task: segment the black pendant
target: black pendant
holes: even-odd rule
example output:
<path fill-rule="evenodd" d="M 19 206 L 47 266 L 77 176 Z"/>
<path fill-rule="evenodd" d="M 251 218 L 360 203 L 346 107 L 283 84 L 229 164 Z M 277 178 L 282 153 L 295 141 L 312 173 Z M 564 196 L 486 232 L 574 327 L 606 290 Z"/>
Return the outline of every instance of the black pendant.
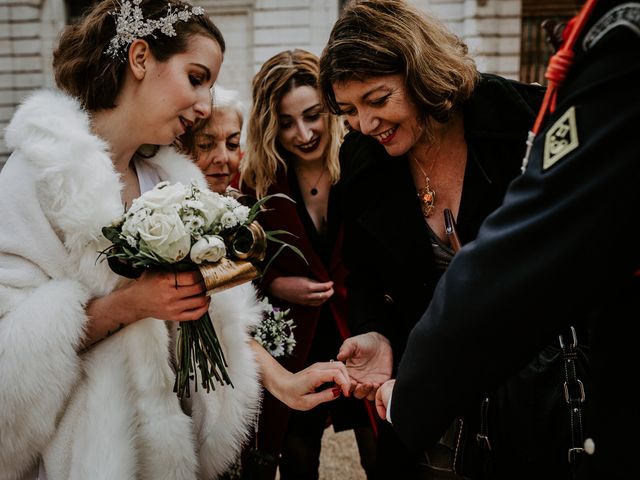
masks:
<path fill-rule="evenodd" d="M 315 187 L 310 190 L 310 194 L 313 196 L 317 195 L 318 191 Z"/>

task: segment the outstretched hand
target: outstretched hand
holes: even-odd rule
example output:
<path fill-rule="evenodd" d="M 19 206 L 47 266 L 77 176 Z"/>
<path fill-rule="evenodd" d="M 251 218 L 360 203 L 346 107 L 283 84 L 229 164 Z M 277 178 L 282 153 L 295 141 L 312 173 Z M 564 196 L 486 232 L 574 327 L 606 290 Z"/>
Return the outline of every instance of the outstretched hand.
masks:
<path fill-rule="evenodd" d="M 380 385 L 391 378 L 393 359 L 392 349 L 387 338 L 376 332 L 370 332 L 348 338 L 342 345 L 337 356 L 338 360 L 345 362 L 350 378 L 356 382 L 352 393 L 356 398 L 374 400 L 376 392 Z"/>
<path fill-rule="evenodd" d="M 375 397 L 375 404 L 378 415 L 384 420 L 387 420 L 387 413 L 390 399 L 393 389 L 395 382 L 395 378 L 384 383 L 377 391 Z"/>
<path fill-rule="evenodd" d="M 256 359 L 260 367 L 263 385 L 271 394 L 291 408 L 304 411 L 309 410 L 322 403 L 336 399 L 341 394 L 349 397 L 351 384 L 346 366 L 341 362 L 333 361 L 316 363 L 297 373 L 292 373 L 286 369 L 279 363 L 255 340 L 251 340 L 250 345 L 256 355 Z"/>
<path fill-rule="evenodd" d="M 319 362 L 312 365 L 299 372 L 289 375 L 286 380 L 284 390 L 285 394 L 280 399 L 291 408 L 304 411 L 309 410 L 322 403 L 336 399 L 341 394 L 349 397 L 351 384 L 345 365 L 341 362 Z M 320 386 L 326 387 L 318 390 Z"/>

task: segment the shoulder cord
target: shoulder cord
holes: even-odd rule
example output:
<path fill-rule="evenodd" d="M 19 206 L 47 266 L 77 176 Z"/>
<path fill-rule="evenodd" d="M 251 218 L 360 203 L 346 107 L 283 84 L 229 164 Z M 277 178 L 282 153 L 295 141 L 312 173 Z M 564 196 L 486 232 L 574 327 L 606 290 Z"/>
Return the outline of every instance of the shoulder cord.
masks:
<path fill-rule="evenodd" d="M 548 84 L 542 104 L 533 127 L 529 133 L 526 143 L 527 147 L 522 166 L 522 173 L 525 170 L 533 143 L 548 115 L 555 111 L 557 98 L 557 91 L 564 81 L 574 60 L 574 53 L 573 48 L 580 33 L 581 33 L 596 5 L 597 0 L 587 0 L 578 15 L 571 20 L 567 25 L 563 33 L 564 40 L 559 50 L 551 57 L 545 74 Z"/>

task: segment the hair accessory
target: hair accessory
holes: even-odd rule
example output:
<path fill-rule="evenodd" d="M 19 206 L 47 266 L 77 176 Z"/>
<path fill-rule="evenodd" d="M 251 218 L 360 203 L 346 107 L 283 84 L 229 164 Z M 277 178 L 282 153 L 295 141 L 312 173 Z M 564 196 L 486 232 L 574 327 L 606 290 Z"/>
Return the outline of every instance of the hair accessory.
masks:
<path fill-rule="evenodd" d="M 116 34 L 111 40 L 105 53 L 117 59 L 122 47 L 130 44 L 137 38 L 142 38 L 151 34 L 155 39 L 154 31 L 159 31 L 163 34 L 170 37 L 176 36 L 176 32 L 173 25 L 179 21 L 188 21 L 192 15 L 201 15 L 205 14 L 205 10 L 201 6 L 193 7 L 185 6 L 183 10 L 173 9 L 172 3 L 168 2 L 167 15 L 158 19 L 153 19 L 145 20 L 140 5 L 143 0 L 133 0 L 133 4 L 128 0 L 124 0 L 119 11 L 111 12 L 116 19 Z"/>

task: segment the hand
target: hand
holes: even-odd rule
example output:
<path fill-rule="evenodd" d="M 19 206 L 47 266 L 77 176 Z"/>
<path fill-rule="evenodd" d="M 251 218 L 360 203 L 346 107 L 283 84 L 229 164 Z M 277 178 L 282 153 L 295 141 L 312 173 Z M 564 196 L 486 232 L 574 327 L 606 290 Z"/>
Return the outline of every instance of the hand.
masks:
<path fill-rule="evenodd" d="M 206 295 L 206 291 L 200 271 L 170 272 L 147 270 L 137 279 L 126 286 L 130 306 L 135 312 L 138 319 L 150 317 L 164 320 L 179 321 L 190 321 L 199 319 L 207 312 L 211 298 Z"/>
<path fill-rule="evenodd" d="M 345 365 L 341 362 L 334 361 L 330 362 L 318 362 L 295 374 L 288 373 L 278 393 L 271 392 L 291 408 L 304 411 L 309 410 L 322 403 L 336 399 L 341 393 L 348 397 L 351 384 Z M 316 389 L 325 384 L 333 385 L 318 391 Z"/>
<path fill-rule="evenodd" d="M 318 282 L 307 277 L 287 276 L 281 276 L 274 279 L 268 287 L 269 292 L 274 296 L 295 304 L 310 306 L 320 306 L 325 302 L 334 294 L 333 281 L 325 282 Z"/>
<path fill-rule="evenodd" d="M 387 420 L 387 409 L 389 402 L 393 389 L 395 382 L 394 378 L 385 382 L 377 391 L 375 397 L 375 401 L 376 409 L 378 414 L 383 420 Z"/>
<path fill-rule="evenodd" d="M 370 332 L 348 338 L 340 348 L 337 359 L 345 362 L 350 376 L 356 382 L 353 393 L 356 398 L 366 398 L 373 401 L 378 387 L 391 378 L 393 363 L 393 353 L 388 339 L 377 332 Z"/>

